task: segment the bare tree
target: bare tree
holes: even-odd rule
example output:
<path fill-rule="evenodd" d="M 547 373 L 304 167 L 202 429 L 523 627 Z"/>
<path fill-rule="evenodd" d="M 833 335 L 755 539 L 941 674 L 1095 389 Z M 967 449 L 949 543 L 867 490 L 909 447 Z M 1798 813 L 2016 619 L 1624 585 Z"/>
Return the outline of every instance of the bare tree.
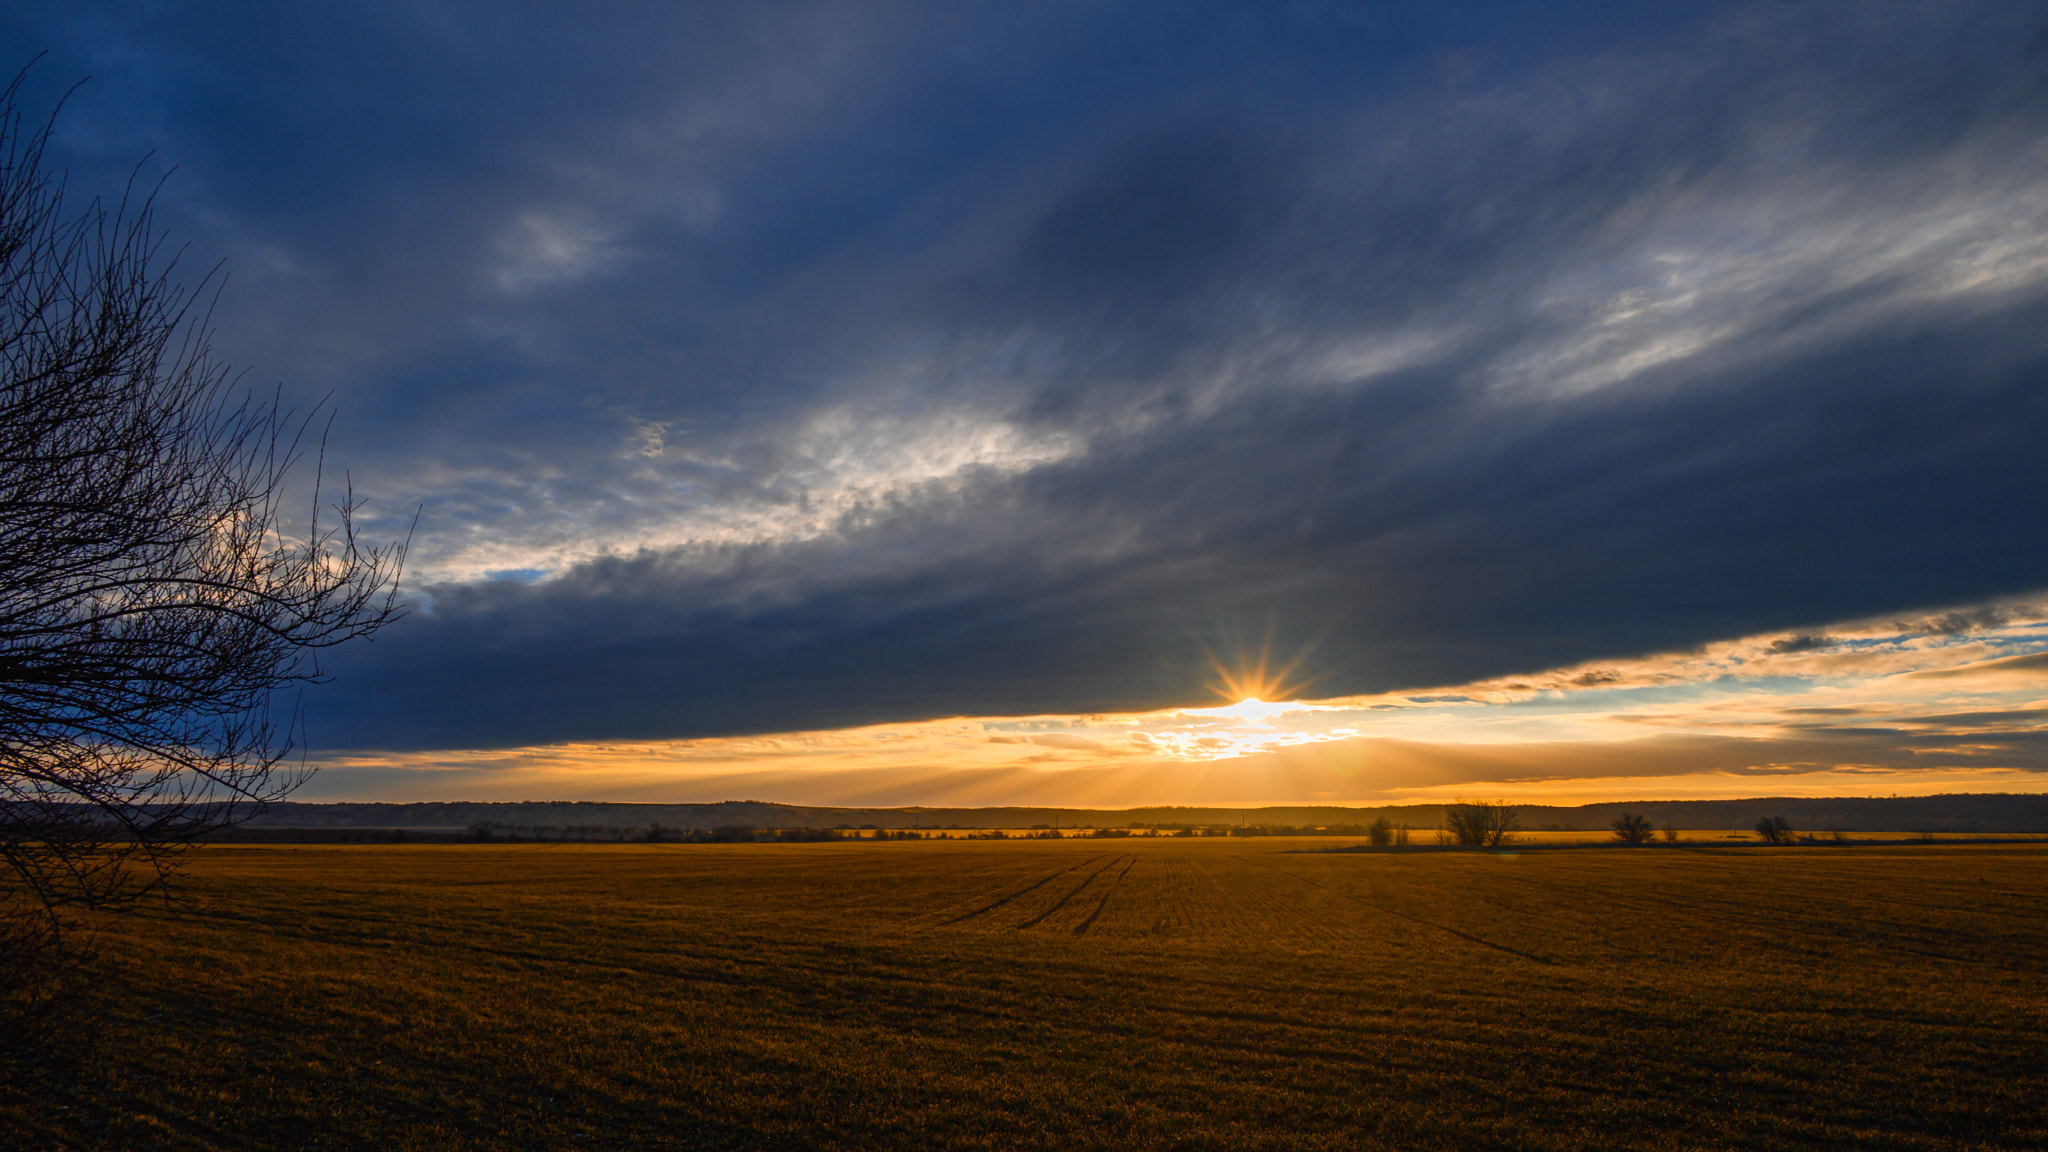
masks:
<path fill-rule="evenodd" d="M 1498 847 L 1512 840 L 1519 827 L 1519 811 L 1502 801 L 1469 801 L 1459 800 L 1445 807 L 1445 829 L 1449 838 L 1459 845 L 1470 846 Z"/>
<path fill-rule="evenodd" d="M 1782 816 L 1760 818 L 1755 827 L 1755 832 L 1765 843 L 1774 844 L 1789 843 L 1793 840 L 1794 830 L 1788 821 Z"/>
<path fill-rule="evenodd" d="M 1395 839 L 1395 830 L 1392 821 L 1383 815 L 1376 819 L 1367 829 L 1369 841 L 1373 846 L 1389 846 L 1393 844 Z"/>
<path fill-rule="evenodd" d="M 308 426 L 267 405 L 236 399 L 232 374 L 212 358 L 202 296 L 213 276 L 183 288 L 145 194 L 68 210 L 62 182 L 43 167 L 50 123 L 26 127 L 17 106 L 21 75 L 0 94 L 0 866 L 0 962 L 23 964 L 61 938 L 68 909 L 119 906 L 161 883 L 181 847 L 289 792 L 305 775 L 295 751 L 296 708 L 272 709 L 280 691 L 319 680 L 318 651 L 371 633 L 394 619 L 404 543 L 372 548 L 357 539 L 352 493 L 322 522 L 316 468 L 311 480 L 313 515 L 296 536 L 280 508 Z"/>
<path fill-rule="evenodd" d="M 1654 831 L 1650 820 L 1642 815 L 1633 813 L 1623 813 L 1614 820 L 1611 826 L 1616 838 L 1628 846 L 1640 846 L 1650 843 Z"/>

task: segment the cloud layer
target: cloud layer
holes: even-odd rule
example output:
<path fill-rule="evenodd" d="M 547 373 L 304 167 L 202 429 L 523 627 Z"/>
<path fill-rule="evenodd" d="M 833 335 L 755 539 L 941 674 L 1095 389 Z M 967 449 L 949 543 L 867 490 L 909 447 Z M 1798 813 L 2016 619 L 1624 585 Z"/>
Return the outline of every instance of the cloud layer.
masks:
<path fill-rule="evenodd" d="M 307 397 L 334 391 L 340 459 L 394 525 L 424 507 L 412 568 L 419 609 L 373 644 L 339 653 L 308 709 L 316 747 L 400 751 L 720 737 L 975 716 L 1144 712 L 1212 703 L 1216 669 L 1266 649 L 1293 663 L 1292 691 L 1319 699 L 1481 684 L 1768 634 L 1793 642 L 1839 621 L 2005 599 L 2041 588 L 2048 495 L 2048 19 L 2041 6 L 1819 3 L 1610 15 L 1561 7 L 1541 19 L 1484 8 L 1429 20 L 1308 7 L 1287 16 L 1208 7 L 818 5 L 562 15 L 459 5 L 317 14 L 108 6 L 9 10 L 6 43 L 52 47 L 39 82 L 96 74 L 65 112 L 60 142 L 82 185 L 108 181 L 148 148 L 176 163 L 165 218 L 231 263 L 222 348 Z"/>

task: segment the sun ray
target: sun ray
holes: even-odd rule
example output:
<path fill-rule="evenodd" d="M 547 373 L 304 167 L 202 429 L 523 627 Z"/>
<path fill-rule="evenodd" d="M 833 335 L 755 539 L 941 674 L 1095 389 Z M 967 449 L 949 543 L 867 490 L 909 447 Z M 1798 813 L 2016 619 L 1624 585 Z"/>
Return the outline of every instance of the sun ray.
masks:
<path fill-rule="evenodd" d="M 1246 704 L 1265 704 L 1271 701 L 1284 701 L 1300 692 L 1307 685 L 1295 675 L 1310 653 L 1312 646 L 1303 646 L 1288 662 L 1276 666 L 1273 654 L 1273 628 L 1270 621 L 1258 646 L 1237 645 L 1234 655 L 1227 660 L 1212 650 L 1206 654 L 1217 678 L 1209 687 L 1234 707 Z"/>

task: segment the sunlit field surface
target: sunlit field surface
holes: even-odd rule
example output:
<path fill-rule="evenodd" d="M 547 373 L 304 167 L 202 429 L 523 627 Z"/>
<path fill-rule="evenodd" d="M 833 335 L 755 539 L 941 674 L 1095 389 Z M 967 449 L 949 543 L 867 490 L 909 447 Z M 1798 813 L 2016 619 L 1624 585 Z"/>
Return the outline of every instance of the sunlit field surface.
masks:
<path fill-rule="evenodd" d="M 1164 1148 L 2038 1147 L 2048 1143 L 2048 849 L 2027 846 L 1737 847 L 1321 854 L 1329 840 L 1143 839 L 1112 841 L 583 846 L 213 847 L 194 858 L 182 904 L 112 923 L 107 950 L 130 970 L 96 1051 L 56 1088 L 10 1089 L 0 1123 L 18 1146 L 57 1148 Z"/>

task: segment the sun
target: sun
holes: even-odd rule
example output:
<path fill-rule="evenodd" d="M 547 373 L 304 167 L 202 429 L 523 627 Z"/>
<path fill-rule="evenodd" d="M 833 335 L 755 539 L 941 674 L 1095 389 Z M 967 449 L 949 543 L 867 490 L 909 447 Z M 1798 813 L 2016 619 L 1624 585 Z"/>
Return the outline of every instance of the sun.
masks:
<path fill-rule="evenodd" d="M 1203 710 L 1209 714 L 1227 716 L 1246 721 L 1263 721 L 1278 715 L 1307 709 L 1308 705 L 1292 702 L 1266 702 L 1255 696 L 1248 696 L 1237 703 L 1226 707 Z"/>
<path fill-rule="evenodd" d="M 1212 651 L 1208 658 L 1217 678 L 1210 686 L 1223 699 L 1235 703 L 1202 710 L 1210 714 L 1230 716 L 1246 720 L 1263 720 L 1284 712 L 1300 710 L 1305 705 L 1272 702 L 1298 694 L 1304 685 L 1296 681 L 1297 670 L 1309 654 L 1306 647 L 1290 661 L 1276 665 L 1272 651 L 1271 632 L 1256 648 L 1242 646 L 1228 659 Z"/>
<path fill-rule="evenodd" d="M 1228 715 L 1233 719 L 1241 719 L 1248 724 L 1259 724 L 1289 711 L 1308 711 L 1316 706 L 1294 701 L 1263 701 L 1258 697 L 1246 697 L 1235 703 L 1221 707 L 1201 707 L 1189 710 L 1204 715 Z"/>

